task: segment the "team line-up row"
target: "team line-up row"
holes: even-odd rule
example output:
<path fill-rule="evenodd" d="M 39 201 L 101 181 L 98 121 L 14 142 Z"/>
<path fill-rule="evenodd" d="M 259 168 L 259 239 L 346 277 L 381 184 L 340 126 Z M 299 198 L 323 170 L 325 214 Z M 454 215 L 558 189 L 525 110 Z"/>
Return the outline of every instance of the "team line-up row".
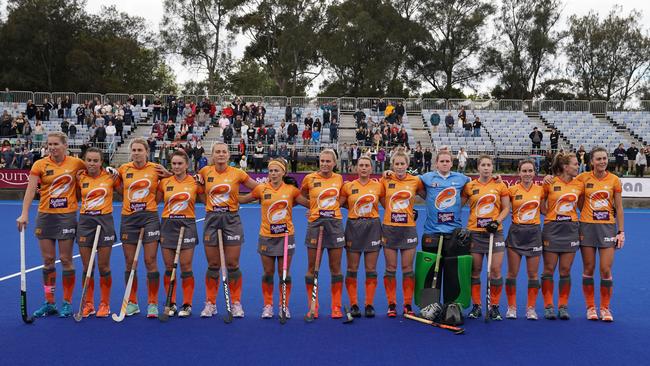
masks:
<path fill-rule="evenodd" d="M 362 254 L 365 268 L 365 317 L 375 316 L 374 295 L 378 280 L 376 264 L 382 247 L 386 265 L 383 277 L 390 318 L 397 315 L 397 268 L 399 262 L 402 274 L 403 314 L 413 314 L 412 305 L 415 286 L 414 259 L 419 240 L 414 213 L 416 195 L 426 199 L 426 217 L 421 249 L 431 252 L 461 225 L 461 208 L 467 203 L 471 209 L 467 227 L 470 233 L 472 262 L 470 318 L 481 317 L 481 277 L 483 262 L 492 241 L 488 318 L 502 320 L 498 305 L 504 283 L 500 268 L 507 251 L 508 267 L 505 283 L 508 303 L 506 318 L 517 318 L 516 281 L 522 257 L 526 257 L 528 280 L 526 319 L 537 319 L 535 307 L 538 290 L 542 288 L 545 319 L 555 319 L 553 274 L 559 269 L 559 298 L 556 316 L 569 320 L 568 301 L 571 288 L 570 272 L 576 252 L 580 249 L 584 263 L 582 285 L 589 320 L 613 321 L 609 306 L 612 290 L 612 266 L 615 249 L 624 246 L 621 183 L 618 177 L 607 172 L 608 151 L 596 147 L 591 155 L 592 171 L 578 175 L 579 164 L 574 154 L 557 154 L 552 167 L 554 177 L 547 177 L 542 186 L 534 184 L 534 162 L 526 160 L 519 163 L 520 183 L 509 187 L 493 176 L 493 160 L 486 155 L 478 161 L 479 178 L 473 180 L 452 170 L 453 156 L 444 149 L 435 157 L 436 171 L 419 176 L 408 175 L 409 156 L 399 150 L 391 157 L 391 171 L 380 180 L 370 179 L 372 168 L 370 158 L 360 157 L 357 167 L 358 179 L 346 183 L 334 170 L 337 155 L 328 149 L 321 152 L 319 170 L 306 176 L 300 186 L 285 183 L 286 163 L 281 159 L 269 161 L 268 182 L 258 183 L 241 170 L 228 166 L 229 152 L 226 144 L 216 143 L 211 150 L 212 165 L 202 168 L 195 177 L 187 175 L 188 157 L 182 152 L 175 152 L 171 160 L 171 171 L 148 161 L 148 142 L 136 138 L 130 145 L 132 161 L 116 169 L 102 169 L 102 152 L 91 147 L 83 160 L 68 156 L 66 135 L 54 132 L 47 138 L 49 156 L 35 162 L 31 170 L 21 216 L 17 220 L 18 230 L 24 230 L 28 223 L 29 209 L 38 189 L 40 194 L 35 230 L 44 262 L 43 279 L 45 302 L 33 315 L 38 317 L 50 315 L 71 316 L 75 273 L 72 258 L 73 243 L 77 239 L 85 274 L 96 253 L 101 289 L 99 308 L 95 309 L 93 276 L 84 287 L 79 316 L 108 317 L 112 279 L 109 258 L 116 237 L 112 213 L 114 192 L 123 197 L 120 231 L 126 266 L 125 279 L 131 275 L 121 316 L 140 313 L 137 296 L 138 279 L 133 266 L 142 247 L 147 275 L 147 317 L 158 317 L 159 271 L 157 265 L 158 243 L 165 263 L 164 285 L 169 297 L 163 315 L 191 316 L 194 287 L 193 253 L 200 239 L 195 220 L 195 201 L 205 202 L 206 212 L 203 240 L 207 261 L 205 305 L 200 316 L 209 318 L 215 314 L 220 275 L 233 307 L 227 309 L 235 317 L 244 317 L 241 299 L 242 273 L 238 264 L 244 236 L 238 204 L 260 201 L 261 219 L 258 244 L 263 266 L 262 290 L 264 299 L 263 318 L 274 317 L 273 299 L 275 266 L 281 279 L 281 316 L 290 318 L 288 306 L 292 281 L 289 272 L 295 247 L 292 207 L 297 204 L 308 207 L 308 225 L 304 243 L 308 250 L 308 267 L 305 280 L 311 317 L 318 317 L 317 294 L 313 286 L 317 279 L 321 248 L 327 251 L 331 282 L 331 318 L 342 318 L 342 287 L 345 282 L 353 316 L 362 316 L 357 291 L 357 272 Z M 56 282 L 55 255 L 58 242 L 62 267 L 63 305 L 57 309 L 54 295 Z M 597 253 L 600 253 L 600 315 L 597 311 L 594 296 L 594 272 Z M 181 306 L 176 307 L 175 267 L 180 264 Z M 505 239 L 501 224 L 512 211 L 512 224 Z M 344 247 L 348 258 L 345 280 L 340 266 Z M 344 230 L 340 208 L 349 210 Z M 540 257 L 544 258 L 541 282 L 538 276 Z M 157 203 L 164 202 L 161 220 L 158 216 Z M 251 190 L 247 195 L 239 192 L 240 184 Z M 379 214 L 379 203 L 384 207 L 383 218 Z"/>

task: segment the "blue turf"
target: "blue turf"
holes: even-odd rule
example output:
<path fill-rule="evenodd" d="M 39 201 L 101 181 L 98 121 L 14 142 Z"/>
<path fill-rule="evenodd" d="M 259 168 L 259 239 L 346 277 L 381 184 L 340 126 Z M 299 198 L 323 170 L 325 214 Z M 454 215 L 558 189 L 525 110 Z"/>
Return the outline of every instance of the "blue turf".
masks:
<path fill-rule="evenodd" d="M 306 256 L 302 241 L 304 237 L 304 208 L 295 209 L 298 247 L 292 269 L 294 285 L 291 302 L 292 318 L 284 327 L 276 320 L 261 320 L 261 264 L 256 249 L 259 215 L 258 206 L 244 206 L 241 212 L 244 223 L 246 240 L 241 259 L 241 267 L 244 277 L 243 302 L 247 317 L 227 325 L 219 318 L 199 319 L 205 292 L 203 279 L 206 267 L 202 247 L 197 248 L 194 263 L 196 282 L 193 317 L 186 319 L 172 318 L 166 325 L 142 316 L 128 318 L 120 325 L 109 319 L 88 318 L 78 325 L 71 319 L 39 319 L 31 326 L 22 324 L 19 313 L 19 277 L 0 281 L 0 292 L 4 311 L 0 313 L 0 328 L 2 336 L 2 365 L 19 365 L 58 361 L 72 365 L 80 364 L 107 365 L 141 363 L 152 364 L 191 363 L 295 364 L 308 362 L 318 364 L 418 364 L 444 362 L 463 364 L 631 364 L 643 360 L 650 328 L 650 320 L 644 315 L 650 299 L 647 282 L 650 272 L 645 262 L 650 252 L 643 228 L 650 217 L 650 210 L 626 210 L 626 227 L 627 245 L 617 256 L 614 268 L 614 294 L 612 305 L 616 321 L 611 324 L 587 321 L 584 317 L 584 303 L 580 287 L 581 263 L 578 255 L 572 274 L 573 285 L 570 308 L 573 319 L 567 322 L 541 320 L 534 323 L 523 319 L 526 281 L 523 267 L 518 280 L 518 297 L 520 320 L 486 324 L 481 320 L 466 320 L 467 335 L 459 336 L 400 318 L 390 319 L 385 317 L 386 302 L 381 277 L 384 266 L 381 259 L 378 266 L 380 276 L 376 299 L 377 319 L 356 319 L 353 324 L 345 325 L 329 318 L 329 272 L 326 259 L 322 266 L 321 319 L 307 325 L 302 319 L 306 309 L 306 296 L 303 279 L 306 268 Z M 0 250 L 0 278 L 19 271 L 19 245 L 14 220 L 20 213 L 20 202 L 6 201 L 0 203 L 4 218 L 0 225 L 5 237 Z M 123 274 L 124 263 L 121 247 L 116 247 L 112 256 L 113 288 L 111 310 L 118 310 L 124 289 Z M 43 300 L 40 270 L 28 274 L 28 305 L 31 313 Z M 36 240 L 29 233 L 27 245 L 27 268 L 38 266 L 41 262 Z M 139 296 L 143 312 L 146 298 L 143 263 L 140 263 Z M 78 309 L 82 273 L 79 259 L 76 259 L 78 286 L 75 291 L 74 310 Z M 61 300 L 60 269 L 58 265 L 57 300 Z M 359 273 L 360 302 L 363 298 L 363 274 Z M 223 311 L 223 298 L 220 290 L 218 301 L 220 316 Z M 541 292 L 537 305 L 538 314 L 542 313 Z M 423 210 L 417 227 L 421 230 L 424 214 Z M 165 300 L 161 284 L 160 303 Z M 501 311 L 505 313 L 505 291 Z M 31 224 L 37 210 L 33 206 Z M 203 221 L 197 225 L 202 232 Z M 98 300 L 98 283 L 95 292 Z"/>

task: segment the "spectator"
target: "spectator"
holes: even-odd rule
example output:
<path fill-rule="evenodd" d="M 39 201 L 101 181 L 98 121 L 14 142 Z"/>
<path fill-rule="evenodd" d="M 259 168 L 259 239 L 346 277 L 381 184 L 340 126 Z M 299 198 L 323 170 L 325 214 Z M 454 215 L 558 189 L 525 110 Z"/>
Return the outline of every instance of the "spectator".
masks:
<path fill-rule="evenodd" d="M 377 102 L 377 107 L 378 117 L 382 117 L 385 116 L 385 112 L 387 108 L 387 105 L 383 98 L 380 98 L 378 104 Z"/>
<path fill-rule="evenodd" d="M 349 160 L 351 161 L 351 165 L 352 167 L 356 167 L 359 157 L 361 157 L 361 152 L 357 145 L 353 143 L 350 149 L 349 154 Z"/>
<path fill-rule="evenodd" d="M 473 121 L 473 136 L 476 137 L 480 137 L 481 135 L 480 128 L 481 130 L 481 124 L 482 124 L 479 117 L 477 116 L 475 119 L 474 123 Z"/>
<path fill-rule="evenodd" d="M 223 132 L 226 128 L 228 126 L 231 124 L 229 119 L 224 116 L 226 115 L 222 113 L 221 117 L 218 122 L 219 127 L 220 129 L 218 133 L 219 135 L 223 134 Z M 236 120 L 235 124 L 240 126 L 239 127 L 239 133 L 241 133 L 241 119 L 239 116 Z"/>
<path fill-rule="evenodd" d="M 535 153 L 534 149 L 540 149 L 541 147 L 541 142 L 543 139 L 543 135 L 541 131 L 539 131 L 537 127 L 534 127 L 532 132 L 529 135 L 530 140 L 531 138 L 532 143 L 532 147 L 533 151 L 531 152 Z"/>
<path fill-rule="evenodd" d="M 105 124 L 105 120 L 102 114 L 100 112 L 97 116 L 97 117 L 94 124 L 98 127 L 100 126 L 104 126 Z"/>
<path fill-rule="evenodd" d="M 320 138 L 321 134 L 319 128 L 320 127 L 314 127 L 314 129 L 312 132 L 312 140 L 316 145 L 320 144 Z"/>
<path fill-rule="evenodd" d="M 432 131 L 435 132 L 437 132 L 438 126 L 440 123 L 440 114 L 433 112 L 430 117 L 430 122 L 432 127 Z"/>
<path fill-rule="evenodd" d="M 223 139 L 224 142 L 229 145 L 232 144 L 232 141 L 234 133 L 233 128 L 228 124 L 222 133 Z"/>
<path fill-rule="evenodd" d="M 299 131 L 298 128 L 297 124 L 292 120 L 289 124 L 288 129 L 287 127 L 288 141 L 290 143 L 295 143 Z"/>
<path fill-rule="evenodd" d="M 202 143 L 200 140 L 196 142 L 196 145 L 193 150 L 194 162 L 194 171 L 197 172 L 200 168 L 199 169 L 199 164 L 202 158 L 204 157 L 205 151 L 204 146 L 203 148 Z"/>
<path fill-rule="evenodd" d="M 420 144 L 419 141 L 414 152 L 413 158 L 414 169 L 418 170 L 418 174 L 421 174 L 423 171 L 424 165 L 423 152 Z"/>
<path fill-rule="evenodd" d="M 289 160 L 289 155 L 290 153 L 288 149 L 287 148 L 286 144 L 282 143 L 278 152 L 279 157 L 283 158 L 284 160 L 288 162 Z"/>
<path fill-rule="evenodd" d="M 25 114 L 29 120 L 34 120 L 36 115 L 37 109 L 36 105 L 31 101 L 33 100 L 28 100 L 26 106 Z"/>
<path fill-rule="evenodd" d="M 257 172 L 262 172 L 264 156 L 264 148 L 261 141 L 260 140 L 254 150 L 253 158 L 254 164 L 254 170 L 257 174 Z"/>
<path fill-rule="evenodd" d="M 198 126 L 204 127 L 205 126 L 206 126 L 209 116 L 203 109 L 201 109 L 198 114 L 197 117 Z"/>
<path fill-rule="evenodd" d="M 117 133 L 116 127 L 114 126 L 112 121 L 108 121 L 108 125 L 106 128 L 107 140 L 111 148 L 115 141 L 116 131 Z"/>
<path fill-rule="evenodd" d="M 337 143 L 338 141 L 338 123 L 337 118 L 332 118 L 329 128 L 330 128 L 330 135 L 329 135 L 331 144 L 332 143 Z"/>
<path fill-rule="evenodd" d="M 95 132 L 95 142 L 96 142 L 100 144 L 99 148 L 105 148 L 101 145 L 106 142 L 106 139 L 107 135 L 106 128 L 102 125 L 100 125 L 96 127 Z"/>
<path fill-rule="evenodd" d="M 254 145 L 255 141 L 255 136 L 256 132 L 252 124 L 250 125 L 248 125 L 246 132 L 248 143 L 250 145 Z"/>
<path fill-rule="evenodd" d="M 321 106 L 323 122 L 324 125 L 328 125 L 330 120 L 331 114 L 331 107 L 330 103 L 326 103 L 326 104 Z"/>
<path fill-rule="evenodd" d="M 176 133 L 175 128 L 175 123 L 171 119 L 167 122 L 166 127 L 167 140 L 173 141 L 175 137 Z"/>
<path fill-rule="evenodd" d="M 268 129 L 266 131 L 266 138 L 267 144 L 272 145 L 275 143 L 276 133 L 275 129 L 273 125 L 269 125 Z"/>
<path fill-rule="evenodd" d="M 587 162 L 589 161 L 588 153 L 585 150 L 584 146 L 580 144 L 580 146 L 577 152 L 576 151 L 576 155 L 579 165 L 579 173 L 586 171 Z"/>
<path fill-rule="evenodd" d="M 82 125 L 83 125 L 85 118 L 85 109 L 86 109 L 84 105 L 80 104 L 75 110 L 75 114 L 77 118 L 77 124 Z M 48 116 L 46 120 L 49 121 L 49 110 L 46 109 L 45 115 Z M 49 101 L 48 103 L 51 107 L 52 105 Z"/>
<path fill-rule="evenodd" d="M 556 152 L 558 148 L 558 144 L 560 135 L 556 128 L 552 128 L 552 133 L 551 131 L 550 137 L 551 149 L 554 154 Z"/>
<path fill-rule="evenodd" d="M 76 137 L 77 129 L 76 125 L 74 123 L 70 122 L 68 129 L 68 133 L 71 139 L 73 139 Z"/>
<path fill-rule="evenodd" d="M 341 166 L 340 166 L 342 174 L 343 173 L 348 173 L 349 171 L 349 162 L 348 147 L 347 143 L 344 143 L 338 154 L 340 157 L 339 161 L 340 159 Z"/>
<path fill-rule="evenodd" d="M 287 104 L 285 108 L 285 120 L 291 120 L 293 117 L 292 107 L 290 103 L 288 101 Z"/>
<path fill-rule="evenodd" d="M 246 140 L 242 138 L 241 138 L 237 148 L 238 150 L 238 154 L 241 156 L 246 156 L 247 154 L 246 144 Z"/>
<path fill-rule="evenodd" d="M 243 115 L 243 109 L 245 105 L 245 104 L 239 97 L 235 97 L 237 98 L 232 102 L 231 103 L 234 115 Z"/>
<path fill-rule="evenodd" d="M 462 147 L 461 146 L 460 150 L 457 155 L 458 165 L 458 172 L 465 172 L 468 159 L 468 155 L 464 148 Z"/>
<path fill-rule="evenodd" d="M 358 109 L 357 110 L 353 115 L 354 118 L 356 123 L 356 126 L 359 127 L 362 122 L 366 117 L 366 115 L 362 110 Z"/>
<path fill-rule="evenodd" d="M 154 100 L 152 107 L 152 112 L 153 124 L 162 119 L 161 118 L 162 103 L 161 101 L 157 96 Z"/>
<path fill-rule="evenodd" d="M 180 139 L 183 140 L 187 140 L 188 136 L 188 135 L 190 132 L 190 128 L 188 124 L 184 121 L 180 124 L 179 131 L 178 131 Z"/>
<path fill-rule="evenodd" d="M 452 115 L 450 111 L 445 118 L 445 122 L 446 130 L 447 133 L 452 133 L 453 131 L 454 125 L 455 123 Z"/>
<path fill-rule="evenodd" d="M 284 120 L 282 120 L 280 124 L 280 127 L 278 133 L 278 141 L 284 143 L 286 143 L 288 138 L 287 132 L 287 128 L 286 124 Z"/>
<path fill-rule="evenodd" d="M 306 126 L 302 133 L 303 145 L 309 145 L 309 143 L 311 139 L 311 128 Z"/>
<path fill-rule="evenodd" d="M 636 146 L 636 142 L 632 142 L 631 146 L 627 149 L 626 153 L 628 160 L 628 169 L 627 174 L 630 175 L 633 173 L 635 166 L 635 160 L 639 151 L 639 150 Z"/>
<path fill-rule="evenodd" d="M 296 173 L 297 171 L 298 157 L 298 152 L 296 149 L 295 145 L 292 145 L 291 150 L 289 155 L 291 167 L 291 171 L 292 173 Z"/>
<path fill-rule="evenodd" d="M 314 121 L 311 115 L 311 113 L 308 113 L 304 120 L 304 127 L 307 128 L 307 127 L 312 128 L 313 124 L 313 120 Z"/>
<path fill-rule="evenodd" d="M 386 152 L 384 148 L 385 147 L 380 147 L 376 154 L 375 159 L 376 163 L 375 164 L 375 173 L 380 174 L 384 171 L 384 169 L 386 158 Z"/>
<path fill-rule="evenodd" d="M 34 142 L 36 142 L 37 146 L 40 146 L 43 140 L 44 132 L 45 134 L 44 128 L 41 122 L 37 120 L 34 129 Z"/>
<path fill-rule="evenodd" d="M 432 161 L 432 153 L 429 147 L 425 148 L 424 157 L 424 170 L 425 172 L 429 172 L 431 171 Z"/>
<path fill-rule="evenodd" d="M 462 126 L 464 131 L 463 135 L 464 137 L 468 137 L 472 135 L 472 123 L 466 120 L 458 119 L 462 122 Z"/>
<path fill-rule="evenodd" d="M 31 151 L 21 144 L 15 148 L 15 161 L 17 169 L 23 169 L 30 168 L 32 164 L 33 160 L 33 155 Z"/>
<path fill-rule="evenodd" d="M 319 131 L 323 129 L 321 128 L 326 124 L 321 123 L 320 119 L 318 118 L 316 118 L 312 126 L 312 131 L 316 128 L 318 128 Z"/>
<path fill-rule="evenodd" d="M 458 118 L 461 124 L 464 125 L 467 123 L 467 119 L 466 112 L 464 106 L 461 106 L 461 108 L 458 114 Z"/>
<path fill-rule="evenodd" d="M 244 171 L 247 171 L 247 159 L 245 155 L 242 155 L 239 162 L 240 169 Z"/>
<path fill-rule="evenodd" d="M 69 123 L 67 119 L 66 119 L 62 121 L 60 125 L 61 131 L 62 132 L 67 135 L 68 135 L 69 131 Z"/>
<path fill-rule="evenodd" d="M 44 98 L 43 103 L 43 120 L 45 121 L 49 121 L 50 119 L 50 115 L 52 108 L 53 110 L 53 105 L 49 99 L 48 98 Z"/>
<path fill-rule="evenodd" d="M 15 160 L 16 160 L 14 151 L 9 140 L 4 140 L 2 144 L 1 155 L 3 164 L 5 169 L 14 169 L 15 167 Z"/>
<path fill-rule="evenodd" d="M 115 121 L 114 123 L 116 131 L 116 136 L 120 138 L 120 143 L 123 142 L 123 138 L 124 118 L 123 109 L 119 108 L 121 109 L 118 109 L 118 113 L 116 115 Z M 162 119 L 160 122 L 162 123 Z"/>
<path fill-rule="evenodd" d="M 267 138 L 268 131 L 266 127 L 264 126 L 262 126 L 258 128 L 256 132 L 257 132 L 256 141 L 258 141 L 264 143 L 266 142 Z"/>
<path fill-rule="evenodd" d="M 402 102 L 403 101 L 398 101 L 396 108 L 395 106 L 395 111 L 397 116 L 397 120 L 399 124 L 402 124 L 403 117 L 405 114 L 405 108 Z"/>
<path fill-rule="evenodd" d="M 644 172 L 647 165 L 647 161 L 644 149 L 641 149 L 637 154 L 636 159 L 635 157 L 636 167 L 636 172 L 635 177 L 643 178 L 644 176 Z"/>
<path fill-rule="evenodd" d="M 398 140 L 397 141 L 399 145 L 409 146 L 408 145 L 408 134 L 405 128 L 402 126 L 400 129 L 398 136 Z"/>
<path fill-rule="evenodd" d="M 545 155 L 544 167 L 544 171 L 546 175 L 550 175 L 553 174 L 551 168 L 555 153 L 551 150 L 548 150 Z"/>
<path fill-rule="evenodd" d="M 615 158 L 615 172 L 620 176 L 624 175 L 625 165 L 625 159 L 627 155 L 625 148 L 624 150 L 624 146 L 621 142 L 621 145 L 620 143 L 616 149 L 615 149 L 613 154 Z"/>
<path fill-rule="evenodd" d="M 69 119 L 71 116 L 72 102 L 69 96 L 65 96 L 65 97 L 62 103 L 61 102 L 61 107 L 64 111 L 64 117 Z"/>

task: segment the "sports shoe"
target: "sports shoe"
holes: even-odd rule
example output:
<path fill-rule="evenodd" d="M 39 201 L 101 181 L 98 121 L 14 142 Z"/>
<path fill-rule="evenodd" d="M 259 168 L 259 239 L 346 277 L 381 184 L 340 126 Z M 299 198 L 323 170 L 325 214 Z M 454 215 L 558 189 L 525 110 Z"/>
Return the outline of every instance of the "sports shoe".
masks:
<path fill-rule="evenodd" d="M 104 318 L 109 316 L 110 312 L 110 308 L 108 304 L 104 303 L 100 303 L 98 310 L 95 316 L 99 318 Z"/>
<path fill-rule="evenodd" d="M 204 308 L 201 312 L 200 316 L 203 318 L 207 318 L 211 317 L 216 314 L 217 314 L 217 310 L 216 305 L 206 300 Z"/>
<path fill-rule="evenodd" d="M 557 318 L 555 314 L 554 310 L 552 306 L 550 306 L 544 308 L 544 318 L 548 320 L 556 320 Z"/>
<path fill-rule="evenodd" d="M 192 310 L 192 309 L 191 305 L 187 304 L 183 304 L 180 311 L 178 313 L 178 317 L 183 318 L 185 318 L 191 316 Z"/>
<path fill-rule="evenodd" d="M 130 316 L 141 313 L 140 312 L 139 305 L 136 303 L 130 302 L 127 304 L 126 311 L 126 316 Z"/>
<path fill-rule="evenodd" d="M 502 321 L 503 319 L 500 313 L 498 305 L 491 305 L 489 309 L 489 316 L 491 320 L 496 321 Z"/>
<path fill-rule="evenodd" d="M 261 317 L 264 319 L 268 319 L 273 318 L 274 315 L 273 306 L 268 304 L 263 307 L 263 311 Z"/>
<path fill-rule="evenodd" d="M 153 303 L 149 303 L 147 307 L 147 318 L 158 318 L 159 312 L 158 308 L 158 304 Z"/>
<path fill-rule="evenodd" d="M 587 319 L 590 320 L 596 321 L 599 319 L 596 311 L 595 307 L 589 307 L 587 310 Z"/>
<path fill-rule="evenodd" d="M 516 307 L 512 306 L 508 306 L 506 314 L 506 318 L 509 319 L 517 319 L 517 311 Z"/>
<path fill-rule="evenodd" d="M 473 319 L 477 319 L 481 317 L 482 315 L 481 305 L 479 304 L 473 304 L 472 308 L 469 314 L 468 313 L 468 318 Z"/>
<path fill-rule="evenodd" d="M 57 315 L 58 311 L 55 304 L 44 302 L 44 303 L 40 308 L 35 311 L 34 310 L 33 316 L 36 317 L 44 317 L 50 315 Z"/>
<path fill-rule="evenodd" d="M 95 311 L 94 304 L 91 302 L 86 302 L 83 307 L 82 312 L 82 316 L 85 318 L 96 313 Z"/>
<path fill-rule="evenodd" d="M 168 316 L 171 317 L 176 316 L 178 313 L 178 309 L 176 304 L 174 303 L 173 302 L 169 308 L 168 312 Z"/>
<path fill-rule="evenodd" d="M 350 313 L 352 317 L 357 318 L 361 317 L 361 315 L 359 307 L 357 304 L 353 304 L 350 308 Z"/>
<path fill-rule="evenodd" d="M 394 304 L 390 303 L 388 308 L 387 315 L 390 318 L 395 318 L 397 314 L 396 308 L 396 304 Z"/>
<path fill-rule="evenodd" d="M 375 316 L 375 310 L 373 306 L 369 304 L 365 306 L 365 317 L 370 318 L 374 318 Z"/>
<path fill-rule="evenodd" d="M 287 306 L 285 310 L 285 315 L 287 319 L 291 319 L 291 314 L 289 309 L 288 306 Z"/>
<path fill-rule="evenodd" d="M 337 306 L 333 306 L 332 309 L 331 318 L 336 319 L 340 319 L 343 317 L 343 313 L 342 312 L 341 307 Z"/>
<path fill-rule="evenodd" d="M 72 315 L 73 312 L 71 303 L 64 301 L 62 304 L 61 309 L 59 312 L 59 317 L 64 318 L 66 318 Z"/>
<path fill-rule="evenodd" d="M 526 311 L 526 319 L 529 320 L 538 320 L 538 316 L 536 312 L 534 307 L 528 307 Z"/>
<path fill-rule="evenodd" d="M 244 316 L 244 311 L 242 306 L 240 302 L 234 302 L 232 305 L 232 316 L 236 318 L 243 318 Z"/>
<path fill-rule="evenodd" d="M 404 304 L 403 309 L 403 315 L 414 315 L 414 313 L 410 304 Z"/>
<path fill-rule="evenodd" d="M 602 320 L 602 321 L 609 322 L 613 322 L 613 316 L 609 308 L 601 308 L 600 311 L 600 316 Z"/>
<path fill-rule="evenodd" d="M 565 306 L 561 306 L 559 307 L 558 308 L 558 315 L 559 319 L 564 320 L 569 320 L 570 318 L 569 311 L 568 313 L 568 308 Z"/>

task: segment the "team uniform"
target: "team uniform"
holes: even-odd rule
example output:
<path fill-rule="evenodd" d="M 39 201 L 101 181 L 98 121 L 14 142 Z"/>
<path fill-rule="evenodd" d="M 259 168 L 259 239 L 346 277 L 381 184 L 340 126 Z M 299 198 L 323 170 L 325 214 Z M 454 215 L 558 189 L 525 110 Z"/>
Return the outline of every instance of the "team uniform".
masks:
<path fill-rule="evenodd" d="M 288 237 L 287 250 L 287 256 L 293 256 L 295 249 L 294 227 L 292 219 L 292 211 L 295 200 L 301 193 L 295 186 L 283 183 L 276 189 L 269 182 L 256 186 L 250 194 L 261 202 L 262 221 L 260 228 L 258 243 L 258 254 L 270 257 L 282 257 L 284 254 L 284 241 L 285 233 Z M 274 279 L 273 275 L 269 276 L 264 275 L 262 279 L 262 286 L 264 301 L 264 305 L 273 305 L 273 295 Z M 286 303 L 289 303 L 291 288 L 291 277 L 287 274 L 286 283 Z"/>
<path fill-rule="evenodd" d="M 77 186 L 76 173 L 80 170 L 85 168 L 84 162 L 78 158 L 66 156 L 61 163 L 56 163 L 49 156 L 34 162 L 29 174 L 39 178 L 40 186 L 39 192 L 40 198 L 36 223 L 35 234 L 38 239 L 65 240 L 73 240 L 76 234 L 78 201 L 76 196 Z M 43 316 L 49 314 L 56 314 L 57 310 L 54 306 L 55 300 L 54 296 L 56 280 L 56 269 L 43 269 L 44 288 L 46 304 L 34 313 L 35 316 Z M 75 270 L 64 270 L 62 274 L 63 290 L 63 300 L 62 315 L 67 315 L 72 312 L 71 307 L 72 296 L 75 282 Z"/>
<path fill-rule="evenodd" d="M 162 179 L 158 185 L 158 191 L 162 193 L 164 204 L 161 223 L 161 248 L 175 250 L 178 244 L 181 227 L 185 228 L 181 244 L 181 250 L 194 248 L 199 242 L 196 225 L 195 207 L 196 197 L 203 192 L 202 187 L 197 184 L 193 177 L 188 175 L 181 181 L 175 176 Z M 183 294 L 183 311 L 187 311 L 187 305 L 191 308 L 195 283 L 192 271 L 183 271 L 181 275 Z M 164 280 L 165 291 L 168 291 L 171 281 L 172 270 L 166 270 Z M 172 307 L 174 310 L 176 296 L 175 287 L 172 296 Z"/>
<path fill-rule="evenodd" d="M 382 239 L 385 249 L 404 250 L 415 249 L 418 244 L 418 238 L 414 216 L 414 204 L 417 192 L 423 189 L 423 183 L 418 177 L 407 174 L 403 179 L 399 179 L 396 175 L 391 179 L 382 178 L 381 183 L 385 191 L 384 204 L 384 213 L 382 231 Z M 415 275 L 413 271 L 402 273 L 402 283 L 405 313 L 411 313 L 411 306 L 415 285 Z M 389 316 L 394 316 L 394 306 L 396 302 L 396 273 L 391 271 L 385 271 L 384 280 L 389 308 Z"/>
<path fill-rule="evenodd" d="M 484 184 L 477 180 L 473 180 L 466 184 L 463 190 L 463 195 L 468 198 L 470 208 L 470 212 L 467 227 L 471 234 L 472 245 L 471 245 L 470 253 L 488 254 L 489 239 L 490 235 L 486 229 L 487 225 L 498 217 L 501 210 L 501 198 L 509 195 L 508 189 L 504 183 L 498 183 L 493 179 L 489 179 L 491 180 Z M 502 228 L 502 224 L 499 224 L 498 230 L 494 234 L 493 253 L 505 252 L 505 243 Z"/>

